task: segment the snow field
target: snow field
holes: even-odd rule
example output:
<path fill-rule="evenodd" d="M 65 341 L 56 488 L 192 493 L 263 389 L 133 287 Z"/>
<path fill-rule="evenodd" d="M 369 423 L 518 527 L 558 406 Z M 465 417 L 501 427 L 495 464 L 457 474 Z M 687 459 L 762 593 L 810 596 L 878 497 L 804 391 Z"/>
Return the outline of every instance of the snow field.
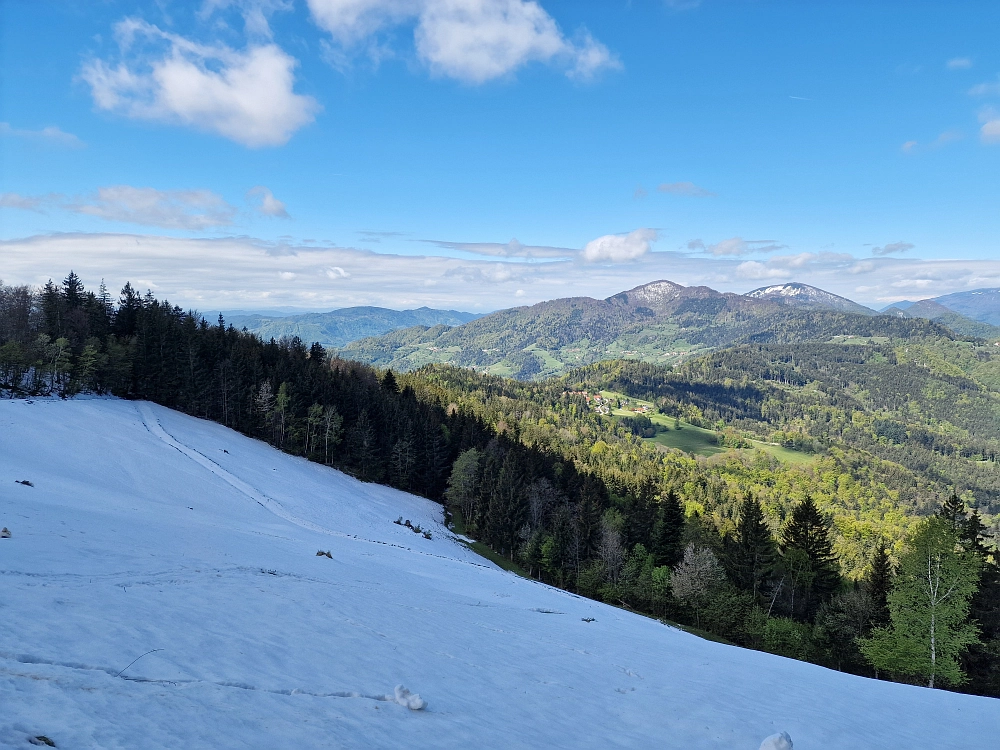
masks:
<path fill-rule="evenodd" d="M 27 748 L 29 736 L 46 735 L 61 748 L 292 747 L 367 748 L 757 748 L 767 736 L 787 730 L 797 750 L 995 747 L 1000 701 L 867 680 L 786 659 L 707 642 L 653 621 L 505 573 L 465 548 L 441 524 L 441 508 L 428 500 L 355 480 L 215 425 L 150 404 L 92 400 L 0 401 L 0 521 L 13 535 L 0 541 L 0 745 Z M 393 522 L 400 516 L 433 532 L 431 541 Z M 427 704 L 423 710 L 408 710 L 413 701 L 403 684 Z"/>

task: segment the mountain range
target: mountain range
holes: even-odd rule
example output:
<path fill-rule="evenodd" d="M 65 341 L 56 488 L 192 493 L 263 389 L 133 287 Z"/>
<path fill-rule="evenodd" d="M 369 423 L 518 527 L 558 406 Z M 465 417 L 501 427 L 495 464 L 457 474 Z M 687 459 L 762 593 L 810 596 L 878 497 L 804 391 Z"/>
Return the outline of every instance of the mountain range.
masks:
<path fill-rule="evenodd" d="M 894 303 L 881 310 L 885 313 L 914 317 L 922 317 L 939 321 L 950 327 L 968 325 L 955 316 L 991 326 L 1000 326 L 1000 288 L 984 288 L 940 296 L 915 302 L 906 300 Z"/>
<path fill-rule="evenodd" d="M 326 348 L 340 348 L 356 340 L 414 326 L 458 326 L 482 316 L 472 313 L 450 310 L 439 310 L 426 307 L 402 311 L 378 307 L 361 306 L 339 309 L 328 312 L 285 315 L 236 311 L 223 315 L 226 323 L 255 334 L 266 340 L 297 336 L 306 343 L 318 342 Z"/>
<path fill-rule="evenodd" d="M 498 311 L 459 326 L 437 325 L 412 327 L 349 343 L 338 351 L 343 357 L 399 370 L 411 370 L 430 363 L 450 363 L 523 379 L 535 379 L 563 373 L 570 368 L 609 358 L 633 358 L 663 365 L 677 364 L 694 356 L 736 343 L 785 343 L 865 340 L 875 337 L 899 339 L 929 336 L 954 336 L 952 329 L 917 316 L 880 314 L 850 300 L 802 283 L 767 286 L 744 295 L 720 292 L 705 286 L 688 287 L 661 279 L 601 300 L 584 297 L 567 298 Z M 975 331 L 957 331 L 962 335 L 1000 337 L 1000 329 L 968 321 Z"/>

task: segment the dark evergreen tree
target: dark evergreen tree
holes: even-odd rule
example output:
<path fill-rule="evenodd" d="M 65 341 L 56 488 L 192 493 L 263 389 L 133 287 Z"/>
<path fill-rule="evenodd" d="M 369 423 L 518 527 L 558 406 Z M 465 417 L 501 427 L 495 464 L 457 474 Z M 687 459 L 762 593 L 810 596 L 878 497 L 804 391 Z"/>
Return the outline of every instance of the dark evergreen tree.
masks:
<path fill-rule="evenodd" d="M 678 564 L 683 557 L 683 542 L 685 518 L 684 511 L 676 492 L 672 489 L 666 492 L 658 504 L 657 512 L 652 535 L 652 550 L 655 566 L 667 565 L 672 568 Z"/>
<path fill-rule="evenodd" d="M 749 494 L 739 507 L 739 513 L 734 534 L 727 545 L 727 566 L 730 577 L 735 585 L 757 598 L 762 594 L 765 585 L 773 570 L 777 556 L 777 547 L 759 502 Z"/>
<path fill-rule="evenodd" d="M 800 605 L 792 607 L 792 616 L 800 615 L 804 619 L 811 619 L 820 603 L 830 598 L 840 586 L 839 568 L 829 535 L 829 525 L 809 495 L 793 509 L 790 519 L 783 529 L 781 549 L 782 556 L 788 558 L 793 551 L 797 550 L 802 553 L 808 565 L 802 584 L 792 583 L 793 587 L 800 586 L 802 590 L 798 600 Z"/>
<path fill-rule="evenodd" d="M 873 603 L 872 626 L 883 626 L 889 623 L 889 613 L 887 599 L 889 593 L 892 589 L 892 584 L 895 573 L 884 539 L 880 538 L 876 544 L 872 558 L 869 570 L 864 580 L 864 586 Z"/>

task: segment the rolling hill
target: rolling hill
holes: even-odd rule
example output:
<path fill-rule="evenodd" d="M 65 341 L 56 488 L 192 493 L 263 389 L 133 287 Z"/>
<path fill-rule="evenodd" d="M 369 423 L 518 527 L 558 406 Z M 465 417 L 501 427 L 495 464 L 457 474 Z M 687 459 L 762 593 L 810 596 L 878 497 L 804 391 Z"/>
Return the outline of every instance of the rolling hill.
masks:
<path fill-rule="evenodd" d="M 997 700 L 866 679 L 794 660 L 706 641 L 654 620 L 504 572 L 474 554 L 441 523 L 441 507 L 428 500 L 355 480 L 331 469 L 290 456 L 218 425 L 144 402 L 45 399 L 0 401 L 0 523 L 13 533 L 0 541 L 0 670 L 0 745 L 25 748 L 49 741 L 57 747 L 178 747 L 503 748 L 661 746 L 756 750 L 765 737 L 786 730 L 800 749 L 991 747 L 1000 713 Z M 402 516 L 431 531 L 431 540 L 393 522 Z"/>
<path fill-rule="evenodd" d="M 297 336 L 306 343 L 318 342 L 325 347 L 338 348 L 358 339 L 374 336 L 413 326 L 459 325 L 476 319 L 482 315 L 451 310 L 438 310 L 425 307 L 401 311 L 384 308 L 363 306 L 340 309 L 323 313 L 309 313 L 294 315 L 269 315 L 264 313 L 234 314 L 224 316 L 227 323 L 239 329 L 245 328 L 265 340 Z"/>
<path fill-rule="evenodd" d="M 523 379 L 547 377 L 603 359 L 625 357 L 669 366 L 737 342 L 788 343 L 841 339 L 900 338 L 954 335 L 936 323 L 873 313 L 857 304 L 864 313 L 854 311 L 849 300 L 803 285 L 764 288 L 756 296 L 721 293 L 705 286 L 687 287 L 668 281 L 657 281 L 599 300 L 583 297 L 559 299 L 530 306 L 502 310 L 460 326 L 415 327 L 353 342 L 338 351 L 344 357 L 399 370 L 411 370 L 430 363 L 450 363 Z M 778 289 L 791 289 L 795 294 L 782 294 Z"/>

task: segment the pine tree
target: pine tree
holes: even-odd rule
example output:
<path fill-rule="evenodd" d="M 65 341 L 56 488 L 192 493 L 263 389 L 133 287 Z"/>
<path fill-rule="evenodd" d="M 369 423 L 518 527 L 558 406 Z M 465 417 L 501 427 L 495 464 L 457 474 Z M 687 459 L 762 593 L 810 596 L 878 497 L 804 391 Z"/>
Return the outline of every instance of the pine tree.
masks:
<path fill-rule="evenodd" d="M 862 641 L 862 652 L 875 668 L 903 676 L 917 677 L 926 680 L 929 688 L 939 684 L 962 684 L 966 679 L 958 659 L 967 648 L 978 642 L 977 628 L 969 619 L 970 600 L 977 590 L 980 562 L 975 555 L 960 548 L 958 535 L 949 520 L 932 516 L 920 523 L 909 541 L 909 550 L 900 558 L 900 569 L 888 598 L 891 625 L 874 631 L 871 637 Z"/>

